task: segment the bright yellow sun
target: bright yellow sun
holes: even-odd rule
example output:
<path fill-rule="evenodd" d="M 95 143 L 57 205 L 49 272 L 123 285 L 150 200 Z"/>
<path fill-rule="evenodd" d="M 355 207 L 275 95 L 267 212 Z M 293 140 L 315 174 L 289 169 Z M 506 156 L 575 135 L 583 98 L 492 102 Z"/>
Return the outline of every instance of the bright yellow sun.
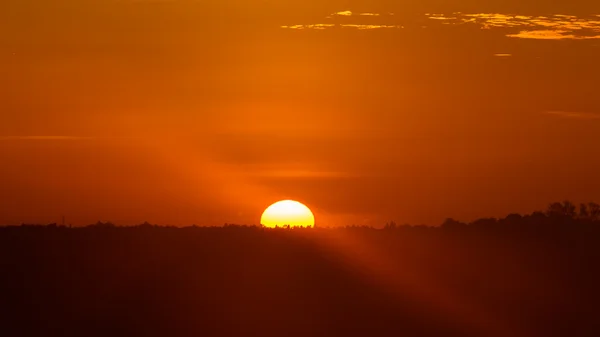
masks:
<path fill-rule="evenodd" d="M 268 207 L 263 213 L 261 219 L 261 224 L 264 226 L 273 228 L 277 226 L 281 227 L 289 225 L 291 227 L 313 227 L 315 222 L 314 215 L 308 207 L 299 202 L 291 200 L 284 200 L 275 203 Z"/>

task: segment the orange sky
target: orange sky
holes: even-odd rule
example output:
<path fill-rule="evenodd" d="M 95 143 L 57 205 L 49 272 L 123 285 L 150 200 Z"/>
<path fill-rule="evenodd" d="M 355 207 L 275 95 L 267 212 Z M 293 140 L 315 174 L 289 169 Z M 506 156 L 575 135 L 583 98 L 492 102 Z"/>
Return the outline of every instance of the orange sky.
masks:
<path fill-rule="evenodd" d="M 145 221 L 173 225 L 240 223 L 257 224 L 265 207 L 280 199 L 297 199 L 312 208 L 319 225 L 365 224 L 379 226 L 392 219 L 400 223 L 439 224 L 446 216 L 464 220 L 541 209 L 554 200 L 600 201 L 600 94 L 600 6 L 595 0 L 573 1 L 559 5 L 546 1 L 431 1 L 359 1 L 299 0 L 276 2 L 255 1 L 127 0 L 7 0 L 0 8 L 0 224 L 60 222 L 61 214 L 76 226 L 107 220 L 126 225 Z"/>

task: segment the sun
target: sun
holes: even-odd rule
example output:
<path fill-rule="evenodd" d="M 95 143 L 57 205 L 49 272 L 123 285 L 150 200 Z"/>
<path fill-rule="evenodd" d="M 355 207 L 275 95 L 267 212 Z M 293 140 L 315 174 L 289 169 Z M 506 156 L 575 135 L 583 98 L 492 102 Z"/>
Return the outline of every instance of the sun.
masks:
<path fill-rule="evenodd" d="M 268 207 L 263 213 L 261 217 L 261 223 L 263 226 L 273 228 L 278 226 L 281 227 L 289 225 L 291 227 L 313 227 L 315 223 L 314 215 L 308 207 L 299 202 L 291 200 L 283 200 L 275 203 Z"/>

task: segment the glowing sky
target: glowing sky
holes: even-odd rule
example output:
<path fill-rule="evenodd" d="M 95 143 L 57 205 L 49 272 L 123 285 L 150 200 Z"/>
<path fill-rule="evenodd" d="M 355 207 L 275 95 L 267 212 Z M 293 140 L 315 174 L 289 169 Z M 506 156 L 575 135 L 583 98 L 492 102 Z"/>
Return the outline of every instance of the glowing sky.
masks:
<path fill-rule="evenodd" d="M 600 137 L 600 8 L 597 1 L 581 0 L 560 3 L 526 0 L 458 1 L 387 1 L 290 0 L 285 2 L 176 0 L 7 0 L 0 8 L 0 223 L 59 222 L 62 215 L 77 226 L 107 220 L 122 224 L 149 222 L 174 225 L 240 223 L 257 224 L 264 206 L 283 199 L 305 200 L 323 225 L 365 224 L 379 226 L 388 221 L 439 224 L 447 217 L 469 220 L 484 216 L 503 216 L 510 212 L 530 212 L 556 200 L 600 201 L 600 158 L 596 155 Z"/>

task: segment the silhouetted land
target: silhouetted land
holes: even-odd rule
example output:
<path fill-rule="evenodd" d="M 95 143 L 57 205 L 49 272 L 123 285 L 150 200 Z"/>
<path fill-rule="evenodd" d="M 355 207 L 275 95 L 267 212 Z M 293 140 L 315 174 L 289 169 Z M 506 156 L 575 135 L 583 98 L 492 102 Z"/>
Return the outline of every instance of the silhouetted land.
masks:
<path fill-rule="evenodd" d="M 600 222 L 589 210 L 577 212 L 565 203 L 549 207 L 548 212 L 524 216 L 511 215 L 504 219 L 483 219 L 467 225 L 449 219 L 442 227 L 398 226 L 392 223 L 379 230 L 360 227 L 336 229 L 291 229 L 269 230 L 254 227 L 232 226 L 221 228 L 170 228 L 147 225 L 120 229 L 107 224 L 71 229 L 58 226 L 25 226 L 0 228 L 0 336 L 401 336 L 600 336 Z"/>

